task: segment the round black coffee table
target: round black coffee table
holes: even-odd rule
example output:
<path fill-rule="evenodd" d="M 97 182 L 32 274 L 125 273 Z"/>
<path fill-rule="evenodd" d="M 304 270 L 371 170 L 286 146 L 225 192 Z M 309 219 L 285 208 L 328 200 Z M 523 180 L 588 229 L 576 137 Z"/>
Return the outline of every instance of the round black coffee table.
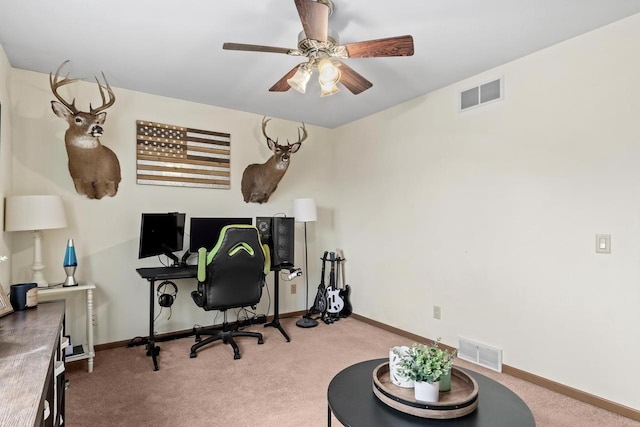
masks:
<path fill-rule="evenodd" d="M 402 427 L 424 426 L 479 427 L 534 427 L 535 423 L 532 413 L 520 397 L 503 385 L 485 376 L 469 370 L 462 369 L 478 382 L 478 407 L 475 411 L 460 418 L 446 419 L 434 419 L 422 418 L 403 413 L 390 407 L 382 402 L 374 395 L 372 387 L 372 377 L 374 369 L 389 359 L 376 359 L 358 363 L 347 368 L 338 373 L 329 384 L 327 396 L 328 400 L 328 425 L 331 426 L 331 413 L 346 427 L 373 427 L 377 426 Z"/>

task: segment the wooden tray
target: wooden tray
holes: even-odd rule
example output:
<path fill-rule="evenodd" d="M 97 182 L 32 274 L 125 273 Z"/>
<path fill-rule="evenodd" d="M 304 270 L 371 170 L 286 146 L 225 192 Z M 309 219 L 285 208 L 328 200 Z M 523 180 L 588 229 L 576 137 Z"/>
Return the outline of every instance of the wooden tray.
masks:
<path fill-rule="evenodd" d="M 391 381 L 389 375 L 389 363 L 387 362 L 376 367 L 373 373 L 373 391 L 377 398 L 388 406 L 405 413 L 423 418 L 448 419 L 461 417 L 474 411 L 478 405 L 478 385 L 475 379 L 456 367 L 451 368 L 451 390 L 447 392 L 439 392 L 439 402 L 425 402 L 414 399 L 414 388 L 404 388 L 394 385 Z"/>

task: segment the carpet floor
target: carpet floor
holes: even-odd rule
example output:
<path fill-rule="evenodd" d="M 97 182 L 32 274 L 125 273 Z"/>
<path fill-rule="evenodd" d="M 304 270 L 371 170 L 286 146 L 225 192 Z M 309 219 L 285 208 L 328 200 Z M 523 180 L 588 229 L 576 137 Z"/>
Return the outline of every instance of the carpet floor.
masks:
<path fill-rule="evenodd" d="M 280 321 L 291 339 L 288 343 L 277 329 L 257 324 L 245 329 L 264 333 L 264 344 L 259 346 L 254 338 L 237 338 L 242 357 L 234 361 L 231 347 L 220 342 L 203 347 L 194 359 L 189 358 L 193 337 L 160 343 L 159 371 L 153 371 L 151 358 L 145 355 L 145 347 L 124 347 L 101 351 L 96 354 L 93 374 L 86 373 L 86 362 L 70 364 L 67 373 L 69 384 L 66 395 L 66 425 L 75 427 L 122 426 L 165 426 L 314 427 L 327 425 L 327 387 L 333 377 L 344 368 L 364 360 L 388 357 L 389 348 L 396 345 L 412 345 L 411 340 L 352 318 L 343 319 L 330 325 L 320 323 L 318 327 L 306 329 L 295 326 L 296 318 L 285 318 Z M 640 423 L 567 397 L 508 375 L 494 372 L 457 359 L 455 364 L 473 370 L 498 381 L 517 393 L 531 409 L 538 427 L 574 426 L 585 427 L 640 427 Z M 341 425 L 334 417 L 331 425 Z"/>

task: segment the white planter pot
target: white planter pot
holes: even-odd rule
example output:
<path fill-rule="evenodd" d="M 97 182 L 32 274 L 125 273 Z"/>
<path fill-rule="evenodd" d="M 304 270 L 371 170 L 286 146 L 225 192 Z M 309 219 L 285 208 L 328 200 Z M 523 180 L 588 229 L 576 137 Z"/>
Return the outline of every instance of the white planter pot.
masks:
<path fill-rule="evenodd" d="M 439 381 L 434 383 L 422 382 L 414 382 L 414 396 L 416 400 L 428 402 L 438 402 L 439 398 Z"/>
<path fill-rule="evenodd" d="M 389 374 L 391 382 L 395 385 L 401 387 L 406 388 L 410 388 L 414 387 L 414 381 L 398 373 L 398 367 L 399 369 L 401 358 L 406 357 L 409 347 L 405 346 L 397 346 L 391 348 L 389 352 Z"/>

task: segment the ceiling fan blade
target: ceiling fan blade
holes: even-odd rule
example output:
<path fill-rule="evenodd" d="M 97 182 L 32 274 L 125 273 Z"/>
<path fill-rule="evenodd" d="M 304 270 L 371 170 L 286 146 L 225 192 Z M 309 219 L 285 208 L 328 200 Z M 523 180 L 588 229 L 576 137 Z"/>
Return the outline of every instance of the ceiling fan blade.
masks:
<path fill-rule="evenodd" d="M 401 36 L 365 41 L 345 44 L 349 58 L 385 57 L 400 56 L 412 56 L 414 53 L 413 36 L 409 35 Z"/>
<path fill-rule="evenodd" d="M 340 83 L 342 84 L 350 91 L 355 95 L 356 95 L 372 87 L 372 83 L 366 79 L 361 75 L 341 61 L 336 61 L 339 62 L 339 67 L 341 74 Z"/>
<path fill-rule="evenodd" d="M 269 91 L 274 92 L 285 92 L 289 90 L 290 86 L 287 82 L 288 79 L 292 77 L 295 74 L 299 67 L 299 65 L 297 65 L 291 70 L 277 82 L 269 89 Z"/>
<path fill-rule="evenodd" d="M 322 41 L 327 41 L 329 10 L 328 6 L 317 1 L 311 0 L 295 0 L 295 4 L 299 15 L 304 32 L 307 38 Z"/>
<path fill-rule="evenodd" d="M 251 51 L 263 52 L 272 53 L 279 53 L 288 54 L 292 49 L 284 48 L 267 46 L 247 44 L 235 43 L 227 43 L 229 42 L 223 44 L 223 49 L 228 50 Z"/>

